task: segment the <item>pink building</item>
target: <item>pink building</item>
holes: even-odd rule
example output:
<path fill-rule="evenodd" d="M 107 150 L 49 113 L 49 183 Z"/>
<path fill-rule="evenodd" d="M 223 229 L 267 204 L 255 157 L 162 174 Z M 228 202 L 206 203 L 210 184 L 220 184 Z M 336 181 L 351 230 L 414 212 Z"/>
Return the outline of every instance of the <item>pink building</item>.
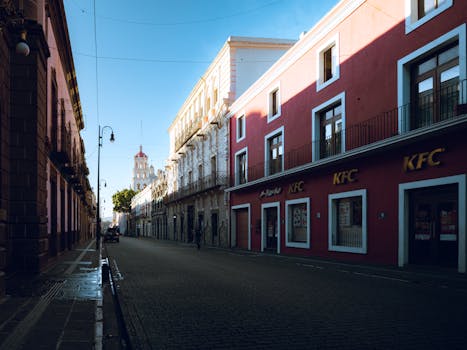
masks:
<path fill-rule="evenodd" d="M 451 0 L 428 1 L 342 0 L 332 10 L 241 96 L 230 106 L 230 165 L 231 245 L 255 251 L 269 251 L 279 254 L 322 257 L 349 261 L 403 266 L 408 264 L 441 265 L 466 273 L 466 170 L 467 84 L 466 39 L 467 2 Z"/>

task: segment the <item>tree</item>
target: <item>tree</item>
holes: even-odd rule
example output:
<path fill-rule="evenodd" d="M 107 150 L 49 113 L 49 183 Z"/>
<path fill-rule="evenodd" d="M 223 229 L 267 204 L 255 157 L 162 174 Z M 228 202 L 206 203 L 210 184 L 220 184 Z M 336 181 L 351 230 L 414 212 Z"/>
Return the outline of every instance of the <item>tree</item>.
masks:
<path fill-rule="evenodd" d="M 131 201 L 133 197 L 138 193 L 131 189 L 125 189 L 114 193 L 112 197 L 113 207 L 114 205 L 113 210 L 116 212 L 124 212 L 128 213 L 131 212 Z"/>

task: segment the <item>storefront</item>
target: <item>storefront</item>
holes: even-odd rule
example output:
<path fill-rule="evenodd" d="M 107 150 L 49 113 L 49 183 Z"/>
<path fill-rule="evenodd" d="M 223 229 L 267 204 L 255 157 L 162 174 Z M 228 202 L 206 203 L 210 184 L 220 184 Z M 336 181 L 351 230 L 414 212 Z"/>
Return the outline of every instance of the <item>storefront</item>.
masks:
<path fill-rule="evenodd" d="M 428 140 L 392 145 L 382 152 L 368 152 L 339 162 L 313 166 L 273 180 L 260 182 L 237 189 L 231 188 L 232 246 L 249 250 L 281 254 L 322 257 L 347 261 L 405 266 L 409 264 L 447 267 L 466 272 L 466 180 L 467 164 L 464 160 L 467 142 L 461 138 L 462 130 L 447 138 L 442 136 Z"/>

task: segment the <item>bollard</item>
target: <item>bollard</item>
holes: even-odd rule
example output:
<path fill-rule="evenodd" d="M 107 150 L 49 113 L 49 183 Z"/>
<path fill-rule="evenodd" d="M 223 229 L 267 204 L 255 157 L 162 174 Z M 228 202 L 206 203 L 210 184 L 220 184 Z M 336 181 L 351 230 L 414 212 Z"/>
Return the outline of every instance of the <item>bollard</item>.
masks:
<path fill-rule="evenodd" d="M 105 258 L 101 260 L 101 265 L 102 281 L 106 283 L 108 283 L 110 278 L 110 270 L 108 258 Z"/>

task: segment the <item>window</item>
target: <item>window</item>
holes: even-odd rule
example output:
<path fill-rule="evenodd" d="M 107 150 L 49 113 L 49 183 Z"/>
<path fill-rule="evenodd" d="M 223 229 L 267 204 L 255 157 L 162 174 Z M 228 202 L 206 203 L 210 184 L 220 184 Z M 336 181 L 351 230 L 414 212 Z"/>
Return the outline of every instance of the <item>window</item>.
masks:
<path fill-rule="evenodd" d="M 345 94 L 342 93 L 330 100 L 312 110 L 312 116 L 313 120 L 312 124 L 313 128 L 312 132 L 313 154 L 313 161 L 326 158 L 340 154 L 345 151 Z"/>
<path fill-rule="evenodd" d="M 464 24 L 433 40 L 428 44 L 401 58 L 398 62 L 398 105 L 405 107 L 399 109 L 399 132 L 404 133 L 408 131 L 431 125 L 444 120 L 456 117 L 459 112 L 458 106 L 467 103 L 465 92 L 461 92 L 460 88 L 465 91 L 465 83 L 467 76 L 465 66 L 466 58 L 466 25 Z"/>
<path fill-rule="evenodd" d="M 269 93 L 268 98 L 268 106 L 269 104 L 268 113 L 268 122 L 270 122 L 279 117 L 280 117 L 281 113 L 280 95 L 280 91 L 278 86 L 277 86 Z"/>
<path fill-rule="evenodd" d="M 242 115 L 235 120 L 237 120 L 236 127 L 237 132 L 236 139 L 237 142 L 242 140 L 244 139 L 246 135 L 245 122 L 245 115 Z"/>
<path fill-rule="evenodd" d="M 447 9 L 452 6 L 454 0 L 406 0 L 406 35 L 418 27 L 424 24 Z"/>
<path fill-rule="evenodd" d="M 286 201 L 286 246 L 300 248 L 310 248 L 310 201 L 308 197 L 303 199 L 290 200 Z"/>
<path fill-rule="evenodd" d="M 235 183 L 236 185 L 243 184 L 247 182 L 247 150 L 246 148 L 236 152 L 235 157 Z"/>
<path fill-rule="evenodd" d="M 367 250 L 367 245 L 366 241 L 367 237 L 366 226 L 366 190 L 359 190 L 349 192 L 329 195 L 329 250 L 347 252 L 366 254 Z"/>
<path fill-rule="evenodd" d="M 428 126 L 440 121 L 452 118 L 459 100 L 459 45 L 456 43 L 412 65 L 412 107 L 411 129 L 416 129 L 421 127 Z"/>
<path fill-rule="evenodd" d="M 341 153 L 342 144 L 341 140 L 342 128 L 342 124 L 341 105 L 340 103 L 336 105 L 329 108 L 325 110 L 320 113 L 320 159 L 325 158 Z"/>
<path fill-rule="evenodd" d="M 265 174 L 266 176 L 281 172 L 283 171 L 283 149 L 284 151 L 283 142 L 283 126 L 281 128 L 271 133 L 265 137 Z"/>
<path fill-rule="evenodd" d="M 317 92 L 338 79 L 340 74 L 339 63 L 339 56 L 338 39 L 338 35 L 329 41 L 323 46 L 318 50 L 318 56 L 317 60 L 318 64 L 317 81 Z"/>

